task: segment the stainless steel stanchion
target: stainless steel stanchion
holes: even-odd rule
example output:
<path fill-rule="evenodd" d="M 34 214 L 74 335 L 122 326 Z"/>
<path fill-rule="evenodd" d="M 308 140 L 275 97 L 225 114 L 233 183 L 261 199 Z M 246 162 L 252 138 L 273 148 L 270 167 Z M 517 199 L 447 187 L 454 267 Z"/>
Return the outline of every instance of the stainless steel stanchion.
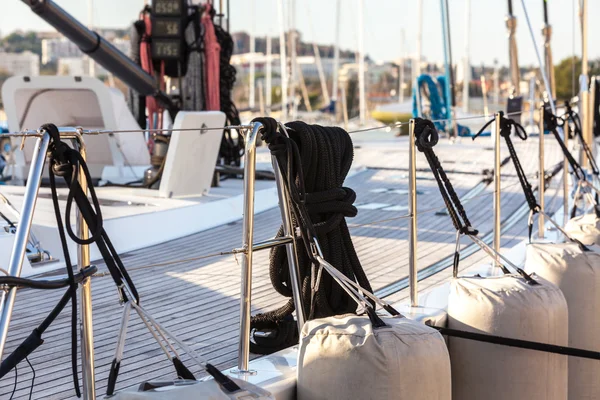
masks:
<path fill-rule="evenodd" d="M 253 244 L 254 210 L 255 178 L 256 147 L 256 143 L 259 132 L 263 125 L 259 123 L 253 123 L 253 127 L 251 131 L 247 132 L 245 139 L 244 194 L 243 239 L 243 246 L 244 252 L 242 256 L 241 269 L 240 318 L 240 336 L 238 352 L 238 373 L 252 373 L 249 368 L 250 327 L 251 305 L 252 269 Z"/>
<path fill-rule="evenodd" d="M 418 307 L 418 286 L 417 275 L 418 271 L 417 262 L 417 246 L 418 242 L 417 221 L 417 200 L 416 177 L 416 157 L 415 126 L 415 122 L 412 118 L 409 123 L 409 203 L 408 205 L 410 218 L 409 223 L 409 273 L 410 295 L 410 302 L 412 307 Z"/>
<path fill-rule="evenodd" d="M 82 367 L 83 395 L 84 399 L 89 400 L 95 400 L 95 379 L 94 356 L 94 346 L 92 310 L 91 278 L 89 277 L 81 282 L 80 291 L 80 306 L 81 324 L 80 328 Z M 88 244 L 78 244 L 78 266 L 79 270 L 89 267 L 91 262 L 90 257 L 90 249 Z M 76 208 L 77 228 L 79 237 L 84 240 L 89 238 L 89 231 L 88 226 L 79 208 Z M 79 152 L 84 161 L 86 161 L 87 155 L 86 148 L 81 133 L 75 130 L 76 138 L 74 141 Z M 82 189 L 87 196 L 88 192 L 87 179 L 81 166 L 78 175 L 78 181 Z M 73 128 L 69 128 L 68 130 L 69 134 Z M 61 129 L 61 133 L 67 131 Z"/>
<path fill-rule="evenodd" d="M 41 137 L 37 139 L 28 176 L 27 185 L 20 214 L 21 217 L 16 230 L 15 237 L 8 268 L 8 272 L 10 276 L 19 277 L 21 273 L 34 213 L 37 197 L 42 178 L 46 155 L 50 139 L 49 133 L 45 132 Z M 12 314 L 17 288 L 13 287 L 7 292 L 2 292 L 0 300 L 0 359 L 2 358 Z"/>
<path fill-rule="evenodd" d="M 495 113 L 494 134 L 494 199 L 493 203 L 494 211 L 494 219 L 493 242 L 494 249 L 496 253 L 500 253 L 501 245 L 501 149 L 500 122 L 502 117 L 501 113 Z M 496 261 L 494 261 L 494 266 L 497 267 L 498 265 Z"/>
<path fill-rule="evenodd" d="M 569 180 L 570 182 L 569 164 L 568 160 L 566 156 L 564 156 L 563 165 L 563 197 L 564 219 L 564 224 L 565 226 L 570 219 L 569 204 L 570 193 Z M 564 142 L 566 147 L 569 148 L 569 143 L 570 127 L 568 123 L 564 123 Z"/>
<path fill-rule="evenodd" d="M 299 333 L 300 333 L 306 320 L 305 312 L 301 295 L 301 278 L 298 266 L 297 250 L 297 246 L 294 234 L 291 211 L 289 205 L 289 196 L 278 164 L 276 158 L 272 155 L 272 163 L 276 179 L 283 230 L 283 236 L 292 238 L 292 242 L 285 244 L 290 275 L 290 280 L 293 297 L 296 310 L 296 315 Z M 285 126 L 280 123 L 280 129 L 285 130 Z"/>
<path fill-rule="evenodd" d="M 543 212 L 545 208 L 545 166 L 544 149 L 545 151 L 544 142 L 544 107 L 543 104 L 540 108 L 539 121 L 539 180 L 538 188 L 539 198 L 538 204 Z M 538 213 L 538 235 L 541 240 L 545 237 L 545 219 L 542 213 Z"/>

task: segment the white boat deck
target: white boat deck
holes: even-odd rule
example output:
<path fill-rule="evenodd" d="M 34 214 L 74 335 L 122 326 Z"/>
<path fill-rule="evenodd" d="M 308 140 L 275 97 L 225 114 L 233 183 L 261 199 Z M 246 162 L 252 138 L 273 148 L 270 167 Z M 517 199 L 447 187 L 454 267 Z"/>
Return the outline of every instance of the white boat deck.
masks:
<path fill-rule="evenodd" d="M 233 256 L 203 257 L 223 251 L 229 251 L 241 245 L 241 221 L 239 220 L 178 239 L 123 254 L 123 259 L 141 295 L 143 305 L 160 322 L 221 369 L 234 367 L 237 357 L 240 280 L 240 267 Z M 348 223 L 359 257 L 375 289 L 383 288 L 408 276 L 407 161 L 407 138 L 375 140 L 364 134 L 366 140 L 356 139 L 355 163 L 363 167 L 346 181 L 346 185 L 356 190 L 359 214 Z M 44 336 L 46 342 L 29 358 L 36 372 L 33 398 L 65 399 L 74 397 L 70 372 L 69 312 L 66 308 Z M 443 203 L 424 158 L 420 158 L 418 177 L 419 233 L 418 262 L 422 269 L 445 258 L 453 252 L 455 235 L 450 219 L 435 212 L 443 209 Z M 99 397 L 105 393 L 109 368 L 113 357 L 121 313 L 116 291 L 110 276 L 92 278 L 97 390 Z M 132 316 L 117 388 L 135 387 L 144 380 L 174 378 L 173 368 L 140 322 Z M 459 195 L 463 196 L 480 183 L 482 169 L 492 169 L 493 157 L 489 138 L 482 138 L 473 144 L 470 139 L 454 145 L 442 140 L 436 150 Z M 47 314 L 62 295 L 62 291 L 38 291 L 23 289 L 18 293 L 6 351 L 11 352 Z M 269 280 L 267 252 L 257 252 L 255 256 L 253 279 L 252 306 L 254 313 L 273 309 L 286 301 L 273 290 Z M 464 205 L 471 221 L 483 236 L 492 230 L 492 188 L 487 187 Z M 511 163 L 503 169 L 502 209 L 504 218 L 513 215 L 525 202 Z M 278 209 L 270 209 L 256 215 L 255 241 L 274 237 L 280 223 Z M 531 175 L 537 171 L 537 140 L 515 143 L 526 172 Z M 26 362 L 19 365 L 15 399 L 28 398 L 32 374 Z M 509 247 L 522 239 L 527 229 L 525 216 L 503 234 L 503 245 Z M 554 141 L 547 139 L 546 166 L 548 170 L 562 159 Z M 9 398 L 15 381 L 13 371 L 0 381 L 0 398 Z M 439 283 L 449 276 L 447 269 L 426 280 L 421 287 Z M 484 259 L 480 251 L 460 264 L 465 268 Z M 550 191 L 546 202 L 552 209 L 561 200 Z M 199 369 L 184 356 L 183 360 L 198 377 Z M 406 290 L 388 296 L 395 301 L 406 297 Z M 97 263 L 101 271 L 106 269 L 102 263 Z M 200 221 L 188 220 L 189 225 Z"/>

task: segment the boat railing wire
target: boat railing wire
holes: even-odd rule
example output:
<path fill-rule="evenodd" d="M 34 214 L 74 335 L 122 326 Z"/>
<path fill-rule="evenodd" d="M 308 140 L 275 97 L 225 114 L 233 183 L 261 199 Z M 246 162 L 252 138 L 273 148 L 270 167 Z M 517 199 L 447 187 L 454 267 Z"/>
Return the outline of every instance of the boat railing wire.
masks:
<path fill-rule="evenodd" d="M 231 130 L 237 130 L 241 133 L 253 128 L 252 125 L 235 125 L 237 126 L 186 128 L 154 129 L 98 130 L 89 130 L 77 128 L 80 133 L 86 135 L 95 135 L 121 133 L 148 133 L 152 134 L 156 133 L 180 131 L 190 131 Z M 218 257 L 243 253 L 243 249 L 224 250 L 206 254 L 174 260 L 161 262 L 128 268 L 129 271 L 169 266 Z M 407 219 L 413 216 L 409 213 L 390 218 L 382 219 L 359 224 L 349 224 L 349 229 L 352 230 L 363 227 L 376 225 L 388 222 Z M 406 121 L 349 131 L 347 132 L 351 134 L 386 129 L 393 129 L 408 125 L 411 121 Z M 1 133 L 0 137 L 23 137 L 24 139 L 28 137 L 40 137 L 44 132 L 40 130 L 24 130 L 16 132 Z M 433 122 L 455 122 L 469 120 L 485 119 L 488 120 L 493 117 L 493 114 L 481 114 L 449 119 L 434 120 Z M 431 207 L 417 212 L 416 215 L 421 215 L 428 214 L 440 211 L 441 207 L 441 206 Z M 492 195 L 493 191 L 469 197 L 468 201 Z M 515 116 L 531 112 L 529 111 L 521 111 L 505 114 L 507 116 Z M 95 277 L 102 277 L 108 275 L 108 272 L 99 272 L 93 275 Z M 505 189 L 512 187 L 520 183 L 518 181 L 502 187 Z"/>
<path fill-rule="evenodd" d="M 248 124 L 244 125 L 240 125 L 216 127 L 186 128 L 143 129 L 122 129 L 108 130 L 104 129 L 96 130 L 77 128 L 80 133 L 86 135 L 96 135 L 120 133 L 147 133 L 151 134 L 162 133 L 193 131 L 236 130 L 242 133 L 251 129 L 253 125 Z M 409 125 L 410 121 L 405 121 L 348 131 L 349 134 L 359 133 L 385 129 L 393 129 Z M 0 137 L 40 137 L 44 131 L 37 129 L 26 129 L 20 131 L 0 133 Z M 493 118 L 494 114 L 472 115 L 458 118 L 433 120 L 432 122 L 457 122 L 461 121 Z M 520 115 L 531 112 L 531 110 L 508 113 L 504 115 L 509 117 Z"/>

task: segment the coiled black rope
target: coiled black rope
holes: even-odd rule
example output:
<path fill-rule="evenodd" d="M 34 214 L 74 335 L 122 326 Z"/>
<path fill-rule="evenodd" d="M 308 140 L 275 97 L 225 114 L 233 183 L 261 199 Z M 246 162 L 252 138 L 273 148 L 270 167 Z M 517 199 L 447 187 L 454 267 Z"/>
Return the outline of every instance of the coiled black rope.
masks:
<path fill-rule="evenodd" d="M 300 273 L 303 308 L 308 311 L 308 319 L 356 312 L 356 302 L 327 274 L 323 274 L 315 291 L 311 281 L 317 264 L 310 246 L 314 245 L 313 238 L 317 238 L 325 259 L 349 278 L 354 280 L 362 287 L 371 291 L 371 286 L 357 256 L 345 221 L 345 217 L 355 217 L 357 210 L 353 203 L 357 195 L 352 189 L 342 186 L 351 166 L 353 155 L 353 145 L 348 133 L 341 128 L 310 125 L 298 121 L 286 124 L 290 137 L 278 130 L 276 121 L 270 118 L 254 119 L 263 124 L 263 139 L 269 146 L 270 151 L 276 158 L 291 199 L 290 203 L 294 224 L 300 232 L 303 247 L 298 248 L 298 268 Z M 266 355 L 297 343 L 297 327 L 291 315 L 295 308 L 291 298 L 285 305 L 274 311 L 254 316 L 251 323 L 251 330 L 269 330 L 277 335 L 266 338 L 253 335 L 252 352 Z M 270 256 L 270 279 L 276 291 L 286 297 L 293 297 L 286 251 L 282 246 L 272 249 Z M 283 236 L 283 228 L 279 228 L 277 236 Z"/>
<path fill-rule="evenodd" d="M 227 124 L 232 125 L 241 125 L 239 113 L 233 101 L 232 95 L 233 87 L 236 81 L 236 69 L 230 62 L 234 47 L 234 43 L 231 35 L 218 24 L 214 24 L 216 37 L 221 49 L 220 54 L 220 99 L 221 111 L 225 113 Z M 243 138 L 239 135 L 234 139 L 231 130 L 226 129 L 221 144 L 219 156 L 223 165 L 241 166 L 241 157 L 244 151 L 244 145 Z M 214 20 L 215 11 L 213 7 L 212 12 Z"/>

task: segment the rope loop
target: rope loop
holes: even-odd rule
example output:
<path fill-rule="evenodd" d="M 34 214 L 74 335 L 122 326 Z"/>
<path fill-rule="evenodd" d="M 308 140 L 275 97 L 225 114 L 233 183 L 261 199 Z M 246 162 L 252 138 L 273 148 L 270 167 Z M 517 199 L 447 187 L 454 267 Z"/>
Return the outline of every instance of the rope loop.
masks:
<path fill-rule="evenodd" d="M 416 118 L 414 132 L 415 130 L 415 140 L 417 147 L 420 152 L 424 152 L 432 149 L 438 143 L 439 139 L 439 134 L 436 128 L 434 123 L 432 121 L 420 118 Z"/>
<path fill-rule="evenodd" d="M 441 194 L 454 226 L 457 231 L 461 233 L 477 234 L 477 230 L 473 229 L 466 212 L 454 188 L 433 149 L 439 140 L 439 134 L 433 122 L 420 118 L 416 118 L 414 131 L 415 133 L 415 144 L 420 152 L 424 153 L 438 185 Z"/>

